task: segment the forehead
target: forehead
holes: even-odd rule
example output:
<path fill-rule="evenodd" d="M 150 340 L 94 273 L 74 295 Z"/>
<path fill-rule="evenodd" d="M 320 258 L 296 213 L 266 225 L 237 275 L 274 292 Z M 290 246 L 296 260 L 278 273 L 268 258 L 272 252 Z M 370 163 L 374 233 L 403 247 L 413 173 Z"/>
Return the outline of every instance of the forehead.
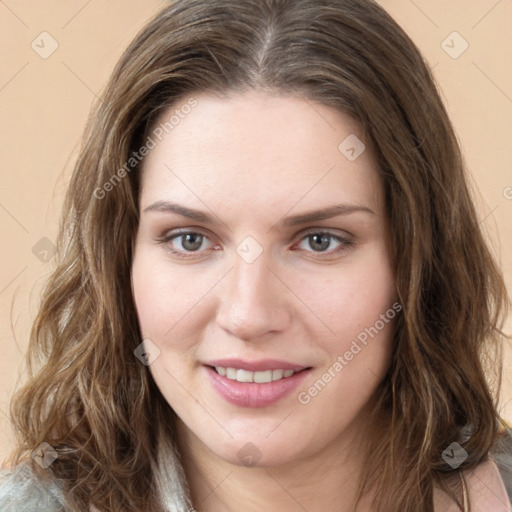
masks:
<path fill-rule="evenodd" d="M 319 200 L 324 204 L 347 201 L 364 204 L 377 211 L 383 211 L 383 194 L 377 165 L 358 123 L 349 116 L 331 107 L 296 96 L 288 95 L 276 95 L 255 91 L 220 97 L 200 93 L 184 99 L 170 107 L 161 115 L 150 135 L 157 143 L 144 160 L 141 202 L 146 203 L 163 199 L 188 199 L 197 204 L 199 198 L 207 198 L 219 206 L 240 203 L 261 208 L 288 209 L 299 200 L 303 209 L 318 207 Z"/>

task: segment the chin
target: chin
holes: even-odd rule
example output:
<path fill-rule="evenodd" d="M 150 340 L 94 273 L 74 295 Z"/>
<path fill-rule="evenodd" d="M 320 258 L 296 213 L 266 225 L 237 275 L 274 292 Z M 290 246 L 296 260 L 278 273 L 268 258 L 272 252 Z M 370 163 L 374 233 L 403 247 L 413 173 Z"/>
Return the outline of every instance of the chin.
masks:
<path fill-rule="evenodd" d="M 267 468 L 281 466 L 291 463 L 305 456 L 306 446 L 303 451 L 297 444 L 283 442 L 283 440 L 278 438 L 273 440 L 267 439 L 255 439 L 248 436 L 243 438 L 233 439 L 229 439 L 224 446 L 206 444 L 207 447 L 219 458 L 232 465 L 243 467 L 250 467 Z M 312 450 L 311 445 L 307 449 Z"/>

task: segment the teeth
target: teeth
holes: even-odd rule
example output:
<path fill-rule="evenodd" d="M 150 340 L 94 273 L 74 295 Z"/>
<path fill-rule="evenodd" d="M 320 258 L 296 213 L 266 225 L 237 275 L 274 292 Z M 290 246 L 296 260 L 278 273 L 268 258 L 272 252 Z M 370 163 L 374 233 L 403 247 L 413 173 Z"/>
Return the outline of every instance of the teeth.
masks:
<path fill-rule="evenodd" d="M 272 380 L 280 380 L 282 377 L 283 379 L 284 371 L 285 370 L 278 369 L 272 371 Z"/>
<path fill-rule="evenodd" d="M 257 383 L 266 383 L 283 379 L 291 376 L 296 372 L 293 370 L 284 370 L 280 369 L 260 371 L 253 372 L 241 369 L 219 367 L 215 367 L 215 369 L 219 375 L 224 376 L 231 380 L 236 380 L 239 382 L 248 383 L 252 382 Z"/>
<path fill-rule="evenodd" d="M 252 372 L 241 369 L 236 370 L 236 380 L 240 382 L 253 382 L 254 373 Z"/>

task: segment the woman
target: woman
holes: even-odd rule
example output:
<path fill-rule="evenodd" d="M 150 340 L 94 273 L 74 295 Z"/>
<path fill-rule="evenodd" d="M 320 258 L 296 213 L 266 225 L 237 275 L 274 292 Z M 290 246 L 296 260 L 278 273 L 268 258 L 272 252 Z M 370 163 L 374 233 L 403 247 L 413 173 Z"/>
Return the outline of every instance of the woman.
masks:
<path fill-rule="evenodd" d="M 510 447 L 496 408 L 499 389 L 501 326 L 509 304 L 502 278 L 483 239 L 464 175 L 463 157 L 430 72 L 414 44 L 377 4 L 368 0 L 312 0 L 220 1 L 182 0 L 171 3 L 137 36 L 118 64 L 88 129 L 68 192 L 59 244 L 60 262 L 48 285 L 32 334 L 29 355 L 33 376 L 12 402 L 12 416 L 20 441 L 0 492 L 1 510 L 39 510 L 44 499 L 45 510 L 180 511 L 280 510 L 392 511 L 511 510 L 504 485 L 510 470 Z"/>

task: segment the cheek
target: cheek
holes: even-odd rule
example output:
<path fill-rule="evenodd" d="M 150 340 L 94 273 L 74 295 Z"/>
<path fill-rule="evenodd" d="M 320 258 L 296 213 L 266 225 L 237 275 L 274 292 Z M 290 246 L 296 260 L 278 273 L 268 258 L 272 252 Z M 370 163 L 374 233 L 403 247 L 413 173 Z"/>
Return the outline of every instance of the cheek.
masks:
<path fill-rule="evenodd" d="M 326 355 L 323 365 L 299 397 L 299 403 L 312 405 L 312 410 L 323 411 L 324 418 L 330 417 L 334 426 L 354 416 L 373 394 L 389 367 L 392 348 L 395 320 L 401 309 L 401 305 L 396 300 L 396 291 L 395 280 L 386 252 L 381 246 L 339 275 L 335 280 L 325 281 L 326 288 L 323 301 L 318 302 L 319 308 L 334 334 L 328 338 L 316 337 Z M 339 411 L 345 412 L 339 416 Z"/>
<path fill-rule="evenodd" d="M 162 264 L 154 260 L 149 252 L 139 249 L 135 255 L 132 267 L 132 284 L 134 300 L 140 327 L 143 337 L 162 339 L 163 335 L 172 327 L 174 319 L 170 312 L 175 311 L 179 297 L 177 293 L 175 279 L 171 279 Z"/>
<path fill-rule="evenodd" d="M 132 266 L 132 289 L 137 315 L 142 337 L 150 340 L 158 347 L 158 355 L 148 367 L 157 386 L 167 401 L 172 407 L 186 400 L 187 396 L 181 396 L 181 388 L 177 383 L 184 379 L 183 371 L 187 370 L 188 366 L 182 363 L 187 359 L 187 346 L 186 339 L 181 336 L 181 323 L 175 328 L 176 323 L 184 314 L 183 310 L 184 306 L 183 297 L 191 295 L 180 289 L 179 273 L 175 271 L 171 274 L 168 270 L 168 265 L 156 260 L 151 252 L 139 248 L 135 255 Z M 177 359 L 173 357 L 178 351 L 180 355 L 180 364 L 176 364 Z M 180 343 L 176 343 L 176 336 L 180 337 Z"/>
<path fill-rule="evenodd" d="M 156 254 L 156 251 L 140 248 L 137 252 L 132 265 L 132 282 L 133 294 L 138 320 L 142 336 L 151 339 L 161 350 L 163 355 L 178 352 L 185 353 L 192 350 L 197 341 L 194 337 L 201 329 L 211 313 L 210 309 L 206 313 L 205 304 L 209 303 L 204 300 L 218 279 L 217 273 L 202 272 L 198 270 L 191 274 L 191 267 L 172 268 L 166 258 Z"/>
<path fill-rule="evenodd" d="M 386 252 L 381 248 L 377 247 L 365 257 L 335 272 L 329 277 L 315 282 L 308 279 L 302 281 L 301 286 L 304 294 L 308 294 L 312 308 L 330 329 L 335 345 L 342 340 L 354 339 L 359 334 L 379 321 L 378 327 L 383 330 L 380 319 L 392 306 L 396 299 L 396 290 L 395 279 Z M 395 316 L 393 309 L 385 320 Z"/>

